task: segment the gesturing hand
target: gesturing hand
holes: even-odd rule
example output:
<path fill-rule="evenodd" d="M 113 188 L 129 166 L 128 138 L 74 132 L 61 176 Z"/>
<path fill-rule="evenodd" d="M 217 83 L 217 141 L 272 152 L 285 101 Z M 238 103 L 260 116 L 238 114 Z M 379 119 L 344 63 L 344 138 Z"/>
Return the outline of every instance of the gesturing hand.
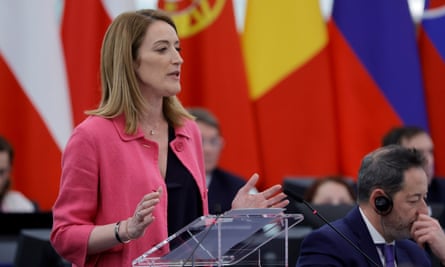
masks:
<path fill-rule="evenodd" d="M 159 203 L 159 199 L 162 192 L 162 188 L 158 188 L 156 191 L 146 194 L 138 204 L 136 208 L 133 216 L 127 219 L 126 231 L 129 239 L 136 239 L 140 237 L 144 234 L 147 227 L 152 223 L 155 218 L 152 213 L 155 207 Z"/>
<path fill-rule="evenodd" d="M 281 185 L 278 184 L 270 187 L 263 191 L 258 193 L 254 194 L 249 193 L 255 186 L 259 178 L 259 175 L 255 173 L 251 177 L 247 182 L 238 192 L 232 202 L 232 209 L 247 208 L 283 208 L 289 204 L 289 201 L 285 198 L 287 197 L 281 190 Z"/>

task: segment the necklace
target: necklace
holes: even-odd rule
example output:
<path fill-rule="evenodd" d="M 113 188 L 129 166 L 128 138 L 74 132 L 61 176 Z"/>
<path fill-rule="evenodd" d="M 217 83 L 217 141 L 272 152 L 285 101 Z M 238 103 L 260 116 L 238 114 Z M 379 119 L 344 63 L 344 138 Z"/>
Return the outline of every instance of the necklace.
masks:
<path fill-rule="evenodd" d="M 159 131 L 162 131 L 163 122 L 162 121 L 158 121 L 160 122 L 154 123 L 154 127 L 151 127 L 151 125 L 147 123 L 142 123 L 142 128 L 147 135 L 152 136 L 157 135 Z"/>
<path fill-rule="evenodd" d="M 158 131 L 159 125 L 158 125 L 155 127 L 151 129 L 148 129 L 150 128 L 146 125 L 142 126 L 142 127 L 148 135 L 152 136 L 156 135 Z"/>

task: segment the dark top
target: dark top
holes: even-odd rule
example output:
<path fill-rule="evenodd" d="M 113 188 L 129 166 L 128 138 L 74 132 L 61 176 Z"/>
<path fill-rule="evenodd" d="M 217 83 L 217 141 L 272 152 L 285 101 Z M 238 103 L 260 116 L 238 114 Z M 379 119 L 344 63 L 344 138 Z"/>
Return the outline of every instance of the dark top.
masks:
<path fill-rule="evenodd" d="M 231 205 L 234 198 L 238 191 L 246 182 L 245 180 L 240 177 L 216 167 L 216 169 L 212 173 L 211 181 L 208 188 L 209 210 L 209 214 L 218 214 L 222 213 L 231 209 Z"/>
<path fill-rule="evenodd" d="M 169 236 L 176 232 L 197 218 L 203 215 L 202 209 L 203 210 L 201 197 L 196 182 L 191 174 L 180 161 L 172 150 L 169 145 L 168 154 L 166 176 L 165 180 L 168 193 L 168 232 Z M 169 127 L 169 144 L 175 137 L 174 128 Z"/>
<path fill-rule="evenodd" d="M 433 178 L 428 188 L 427 202 L 430 206 L 435 204 L 445 205 L 445 180 L 441 177 L 433 177 Z M 439 209 L 440 214 L 434 214 L 434 209 L 431 211 L 433 212 L 432 216 L 439 220 L 442 227 L 445 227 L 445 213 L 443 209 L 441 210 Z M 441 266 L 438 259 L 431 251 L 427 246 L 426 250 L 430 255 L 434 266 Z"/>
<path fill-rule="evenodd" d="M 8 213 L 0 213 L 0 220 L 1 224 L 0 231 L 0 236 L 18 236 L 22 229 L 48 229 L 52 228 L 53 219 L 52 212 L 48 211 L 47 212 L 25 213 L 18 213 L 14 212 Z"/>
<path fill-rule="evenodd" d="M 427 202 L 430 203 L 441 203 L 445 204 L 445 179 L 440 178 L 438 177 L 434 177 L 431 182 L 428 189 Z"/>
<path fill-rule="evenodd" d="M 431 182 L 428 188 L 427 202 L 429 205 L 434 204 L 445 205 L 445 179 L 434 177 Z M 445 212 L 441 211 L 443 212 L 440 214 L 433 214 L 434 217 L 438 219 L 442 226 L 443 228 L 445 225 Z"/>

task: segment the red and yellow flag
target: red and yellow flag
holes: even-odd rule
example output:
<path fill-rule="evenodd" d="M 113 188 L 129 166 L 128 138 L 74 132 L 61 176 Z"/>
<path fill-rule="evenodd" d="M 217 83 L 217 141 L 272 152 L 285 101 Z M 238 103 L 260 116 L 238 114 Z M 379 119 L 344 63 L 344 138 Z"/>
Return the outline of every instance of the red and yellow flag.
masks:
<path fill-rule="evenodd" d="M 282 182 L 282 178 L 286 176 L 303 175 L 318 176 L 338 173 L 337 140 L 335 126 L 335 118 L 334 99 L 329 68 L 329 59 L 326 48 L 328 41 L 327 32 L 318 1 L 306 1 L 284 0 L 272 4 L 270 1 L 248 1 L 243 43 L 251 98 L 254 103 L 258 124 L 257 133 L 260 143 L 263 172 L 268 185 Z"/>

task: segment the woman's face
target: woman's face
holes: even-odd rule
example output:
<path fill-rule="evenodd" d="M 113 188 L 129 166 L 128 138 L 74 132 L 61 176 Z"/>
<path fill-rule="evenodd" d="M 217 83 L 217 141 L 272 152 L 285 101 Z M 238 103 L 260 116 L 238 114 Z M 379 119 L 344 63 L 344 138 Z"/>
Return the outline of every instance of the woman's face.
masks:
<path fill-rule="evenodd" d="M 138 56 L 134 63 L 137 77 L 139 85 L 143 93 L 154 94 L 162 97 L 175 95 L 180 92 L 180 71 L 183 60 L 179 53 L 180 47 L 178 37 L 173 27 L 164 21 L 154 21 L 148 28 L 142 43 L 138 50 Z"/>

